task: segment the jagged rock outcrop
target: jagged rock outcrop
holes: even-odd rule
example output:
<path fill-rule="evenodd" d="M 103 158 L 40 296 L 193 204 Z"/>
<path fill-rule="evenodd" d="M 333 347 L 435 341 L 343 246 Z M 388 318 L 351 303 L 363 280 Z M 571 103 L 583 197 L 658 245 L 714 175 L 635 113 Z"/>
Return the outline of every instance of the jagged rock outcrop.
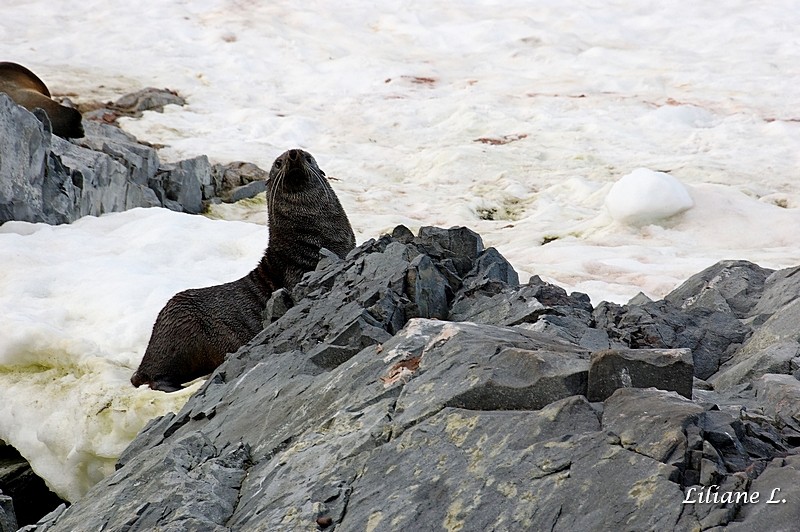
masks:
<path fill-rule="evenodd" d="M 797 525 L 800 509 L 796 504 L 763 505 L 774 488 L 787 500 L 799 493 L 800 383 L 792 374 L 758 373 L 777 366 L 751 366 L 745 382 L 719 391 L 696 377 L 698 369 L 713 381 L 716 366 L 734 361 L 772 317 L 778 322 L 767 337 L 781 343 L 789 340 L 781 316 L 794 303 L 769 295 L 774 285 L 790 292 L 791 278 L 740 262 L 720 281 L 681 287 L 664 301 L 592 307 L 586 295 L 568 293 L 535 277 L 522 286 L 508 262 L 470 230 L 423 228 L 417 237 L 401 226 L 391 235 L 364 243 L 342 260 L 330 254 L 291 291 L 276 291 L 264 314 L 264 330 L 217 369 L 180 412 L 152 420 L 120 458 L 116 474 L 95 486 L 84 498 L 42 520 L 35 530 L 413 530 L 695 530 L 726 526 L 754 529 L 766 521 L 773 530 Z M 763 296 L 783 303 L 780 309 L 760 305 Z M 700 276 L 719 278 L 719 267 Z M 747 502 L 758 490 L 762 503 Z"/>
<path fill-rule="evenodd" d="M 264 175 L 253 164 L 235 163 L 228 165 L 211 165 L 205 155 L 171 164 L 160 164 L 156 149 L 137 140 L 117 127 L 100 121 L 84 120 L 85 138 L 66 140 L 51 134 L 46 116 L 39 117 L 12 102 L 5 94 L 0 93 L 0 224 L 12 220 L 56 224 L 69 223 L 83 216 L 123 211 L 131 208 L 160 206 L 183 212 L 198 213 L 203 211 L 205 202 L 220 201 L 220 195 L 231 201 L 253 196 L 265 189 Z M 229 167 L 241 170 L 236 181 L 222 179 Z M 164 102 L 152 98 L 144 98 L 145 105 L 153 105 Z"/>
<path fill-rule="evenodd" d="M 0 532 L 13 532 L 18 529 L 17 522 L 12 499 L 10 496 L 4 495 L 0 490 Z"/>
<path fill-rule="evenodd" d="M 33 472 L 30 465 L 13 447 L 6 445 L 0 445 L 0 510 L 0 522 L 3 518 L 3 512 L 8 518 L 15 517 L 16 523 L 21 526 L 35 523 L 43 516 L 63 503 L 60 498 L 49 490 L 44 481 Z M 0 524 L 0 531 L 6 530 Z M 10 529 L 16 530 L 16 527 Z"/>

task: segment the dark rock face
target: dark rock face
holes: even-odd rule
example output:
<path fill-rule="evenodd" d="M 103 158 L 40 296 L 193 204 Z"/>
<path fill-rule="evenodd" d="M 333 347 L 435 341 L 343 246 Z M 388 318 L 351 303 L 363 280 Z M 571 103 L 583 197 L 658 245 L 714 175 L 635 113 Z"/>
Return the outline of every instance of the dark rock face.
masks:
<path fill-rule="evenodd" d="M 674 391 L 691 400 L 693 380 L 693 364 L 690 350 L 686 349 L 665 350 L 661 349 L 647 349 L 631 350 L 611 349 L 597 352 L 593 354 L 589 371 L 587 396 L 590 401 L 603 401 L 612 395 L 615 390 L 622 388 L 640 388 L 657 387 L 664 390 Z"/>
<path fill-rule="evenodd" d="M 797 453 L 800 442 L 800 382 L 791 373 L 797 365 L 755 364 L 728 388 L 716 388 L 697 378 L 698 367 L 712 383 L 720 364 L 737 364 L 738 356 L 794 341 L 789 327 L 794 305 L 771 290 L 792 291 L 792 276 L 766 272 L 754 266 L 736 262 L 707 270 L 703 281 L 681 287 L 662 302 L 640 298 L 626 306 L 603 304 L 594 309 L 585 295 L 568 293 L 535 277 L 523 286 L 507 261 L 469 229 L 423 228 L 418 236 L 399 226 L 392 235 L 369 241 L 342 259 L 329 254 L 290 291 L 276 292 L 263 315 L 264 331 L 224 362 L 180 412 L 152 420 L 120 458 L 117 473 L 94 487 L 83 499 L 41 521 L 36 530 L 412 530 L 421 527 L 452 530 L 696 530 L 720 527 L 791 529 L 798 519 L 796 504 L 763 505 L 774 487 L 788 500 L 799 493 Z M 782 302 L 780 309 L 762 305 L 763 297 Z M 747 502 L 758 490 L 763 502 Z"/>
<path fill-rule="evenodd" d="M 13 520 L 19 527 L 35 523 L 47 513 L 59 506 L 64 502 L 48 489 L 43 480 L 34 473 L 28 463 L 13 447 L 2 445 L 0 449 L 0 532 L 7 530 L 17 530 L 16 526 L 4 528 L 2 523 L 5 516 L 9 523 Z"/>
<path fill-rule="evenodd" d="M 594 312 L 596 326 L 607 331 L 614 347 L 675 349 L 680 348 L 691 349 L 694 361 L 694 371 L 698 378 L 707 379 L 719 369 L 720 364 L 728 360 L 750 332 L 750 328 L 730 314 L 704 307 L 694 307 L 684 310 L 665 300 L 643 304 L 621 306 L 605 302 L 601 303 Z"/>
<path fill-rule="evenodd" d="M 13 505 L 13 501 L 11 497 L 4 495 L 0 491 L 0 532 L 12 532 L 18 529 L 16 518 Z"/>
<path fill-rule="evenodd" d="M 208 157 L 202 156 L 172 164 L 160 164 L 155 148 L 139 143 L 134 137 L 107 123 L 88 119 L 84 121 L 85 138 L 66 140 L 51 134 L 46 115 L 40 118 L 14 103 L 4 94 L 0 92 L 0 223 L 13 220 L 54 224 L 70 223 L 83 216 L 122 211 L 138 207 L 163 206 L 180 212 L 201 213 L 207 201 L 220 201 Z M 264 181 L 251 181 L 248 186 L 225 192 L 231 201 L 252 196 L 264 190 Z M 141 95 L 128 103 L 140 112 L 142 106 L 175 103 L 153 96 Z M 225 167 L 217 165 L 215 172 L 224 172 Z"/>

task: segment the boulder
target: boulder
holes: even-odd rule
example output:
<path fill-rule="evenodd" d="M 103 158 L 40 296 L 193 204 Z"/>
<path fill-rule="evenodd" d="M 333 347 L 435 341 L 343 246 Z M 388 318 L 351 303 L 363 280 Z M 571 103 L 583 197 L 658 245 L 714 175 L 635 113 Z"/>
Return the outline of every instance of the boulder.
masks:
<path fill-rule="evenodd" d="M 748 261 L 726 260 L 717 263 L 694 275 L 666 296 L 666 300 L 684 309 L 699 307 L 730 314 L 739 319 L 748 317 L 760 299 L 764 289 L 766 279 L 773 271 L 759 266 Z"/>
<path fill-rule="evenodd" d="M 732 356 L 709 381 L 717 389 L 728 389 L 738 384 L 749 382 L 767 373 L 776 373 L 791 374 L 796 371 L 800 362 L 800 311 L 800 297 L 783 306 L 772 314 Z"/>
<path fill-rule="evenodd" d="M 16 104 L 4 93 L 0 93 L 0 223 L 9 220 L 33 220 L 43 208 L 43 186 L 45 178 L 45 169 L 50 148 L 51 134 L 44 130 L 41 122 L 31 113 L 24 108 Z"/>
<path fill-rule="evenodd" d="M 595 327 L 606 331 L 614 347 L 671 349 L 690 348 L 693 357 L 695 376 L 701 379 L 707 379 L 717 371 L 720 365 L 729 359 L 751 332 L 750 328 L 730 313 L 697 306 L 685 310 L 666 300 L 646 303 L 640 306 L 632 305 L 622 306 L 605 302 L 600 303 L 593 313 Z"/>
<path fill-rule="evenodd" d="M 618 388 L 643 388 L 652 387 L 669 391 L 674 391 L 691 400 L 693 381 L 693 364 L 691 351 L 687 349 L 610 349 L 593 353 L 588 375 L 588 389 L 587 396 L 590 401 L 603 401 L 612 395 Z"/>
<path fill-rule="evenodd" d="M 3 494 L 0 490 L 0 532 L 13 532 L 18 529 L 16 517 L 14 510 L 12 498 Z"/>

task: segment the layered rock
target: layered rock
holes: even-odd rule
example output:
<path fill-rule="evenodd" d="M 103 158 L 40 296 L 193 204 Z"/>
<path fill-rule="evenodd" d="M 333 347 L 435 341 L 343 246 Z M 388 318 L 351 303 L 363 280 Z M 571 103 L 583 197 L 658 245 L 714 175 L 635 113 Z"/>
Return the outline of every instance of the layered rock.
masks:
<path fill-rule="evenodd" d="M 794 290 L 791 278 L 744 263 L 717 267 L 692 280 L 662 301 L 592 307 L 586 295 L 568 293 L 535 277 L 522 286 L 508 262 L 470 230 L 423 228 L 417 238 L 403 227 L 354 249 L 343 261 L 330 254 L 291 291 L 276 291 L 264 314 L 264 330 L 217 369 L 179 413 L 152 420 L 120 458 L 116 474 L 98 484 L 81 500 L 41 521 L 36 530 L 408 530 L 420 528 L 455 530 L 694 530 L 725 526 L 753 529 L 766 522 L 775 530 L 796 525 L 799 511 L 796 504 L 763 505 L 775 487 L 790 500 L 800 483 L 796 457 L 800 438 L 800 384 L 785 365 L 753 365 L 729 388 L 716 389 L 696 376 L 713 380 L 719 368 L 751 356 L 748 344 L 762 349 L 792 340 L 783 320 L 793 312 L 792 303 L 772 292 Z M 779 308 L 760 303 L 766 298 L 780 303 Z M 747 502 L 758 490 L 762 503 Z"/>
<path fill-rule="evenodd" d="M 205 155 L 171 164 L 160 163 L 156 148 L 138 142 L 135 137 L 101 120 L 84 120 L 85 138 L 68 140 L 52 135 L 47 117 L 42 113 L 37 116 L 12 102 L 5 94 L 0 93 L 0 223 L 13 220 L 54 224 L 69 223 L 83 216 L 123 211 L 137 207 L 160 206 L 187 213 L 201 213 L 208 201 L 234 201 L 257 194 L 265 189 L 265 174 L 252 164 L 211 165 Z M 143 105 L 162 105 L 165 101 L 150 97 L 134 99 L 134 108 L 140 112 Z M 238 180 L 224 179 L 229 169 L 239 170 Z"/>

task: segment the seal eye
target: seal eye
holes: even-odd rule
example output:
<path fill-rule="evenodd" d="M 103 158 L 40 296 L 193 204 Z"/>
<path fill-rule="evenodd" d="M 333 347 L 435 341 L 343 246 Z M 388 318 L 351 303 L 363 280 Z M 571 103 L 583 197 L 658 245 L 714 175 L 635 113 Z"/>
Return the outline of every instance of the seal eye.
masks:
<path fill-rule="evenodd" d="M 278 159 L 276 159 L 273 166 L 274 166 L 275 169 L 280 169 L 281 165 L 282 167 L 282 162 Z"/>

